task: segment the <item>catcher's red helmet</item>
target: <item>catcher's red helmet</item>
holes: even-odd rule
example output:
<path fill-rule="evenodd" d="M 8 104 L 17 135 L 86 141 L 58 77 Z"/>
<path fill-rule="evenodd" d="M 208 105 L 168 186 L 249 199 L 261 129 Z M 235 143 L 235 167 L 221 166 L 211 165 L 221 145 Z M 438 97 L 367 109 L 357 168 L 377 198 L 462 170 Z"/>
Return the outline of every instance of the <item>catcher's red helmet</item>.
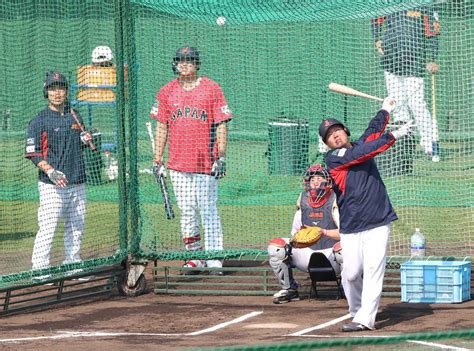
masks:
<path fill-rule="evenodd" d="M 320 164 L 316 164 L 314 165 L 309 167 L 305 172 L 303 178 L 305 184 L 309 184 L 310 181 L 312 177 L 318 175 L 325 178 L 328 183 L 332 181 L 328 171 Z"/>
<path fill-rule="evenodd" d="M 310 193 L 309 199 L 311 207 L 319 207 L 326 202 L 320 200 L 324 200 L 331 191 L 333 184 L 332 179 L 328 171 L 320 164 L 315 164 L 307 169 L 304 175 L 303 180 L 304 186 L 306 191 Z M 312 189 L 310 185 L 311 178 L 315 176 L 321 176 L 326 180 L 320 184 L 318 188 Z"/>

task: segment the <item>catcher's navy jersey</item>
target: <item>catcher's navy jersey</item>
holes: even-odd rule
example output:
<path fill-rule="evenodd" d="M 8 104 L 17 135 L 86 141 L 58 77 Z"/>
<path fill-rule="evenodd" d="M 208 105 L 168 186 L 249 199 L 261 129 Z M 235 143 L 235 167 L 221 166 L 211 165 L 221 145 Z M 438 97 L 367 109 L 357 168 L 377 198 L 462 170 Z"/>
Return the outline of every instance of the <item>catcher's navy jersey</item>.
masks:
<path fill-rule="evenodd" d="M 48 162 L 53 168 L 64 173 L 70 184 L 77 184 L 84 183 L 86 179 L 83 155 L 83 149 L 80 137 L 81 130 L 67 108 L 63 116 L 47 107 L 31 120 L 28 126 L 25 157 L 30 158 L 35 165 L 44 160 Z M 52 184 L 47 174 L 39 169 L 39 180 L 45 183 Z"/>
<path fill-rule="evenodd" d="M 326 165 L 335 183 L 334 191 L 336 192 L 340 216 L 340 232 L 345 234 L 359 232 L 388 224 L 397 219 L 396 215 L 389 200 L 388 194 L 373 158 L 378 154 L 388 149 L 396 141 L 391 133 L 383 133 L 389 120 L 389 114 L 384 110 L 380 110 L 370 123 L 367 129 L 359 139 L 352 143 L 352 148 L 341 148 L 332 150 L 326 154 Z"/>

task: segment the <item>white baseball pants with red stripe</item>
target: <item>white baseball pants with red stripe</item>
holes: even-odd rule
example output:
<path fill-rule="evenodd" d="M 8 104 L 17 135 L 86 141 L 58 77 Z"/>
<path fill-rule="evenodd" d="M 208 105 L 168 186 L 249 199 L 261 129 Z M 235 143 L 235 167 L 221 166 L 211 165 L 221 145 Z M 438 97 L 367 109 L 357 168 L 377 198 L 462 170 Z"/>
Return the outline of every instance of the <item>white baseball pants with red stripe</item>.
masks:
<path fill-rule="evenodd" d="M 223 250 L 223 233 L 217 207 L 218 195 L 218 180 L 213 176 L 193 173 L 181 172 L 170 170 L 171 179 L 178 206 L 180 210 L 180 220 L 182 237 L 188 250 L 197 250 L 202 249 L 199 230 L 199 210 L 201 218 L 204 234 L 204 246 L 206 250 Z"/>

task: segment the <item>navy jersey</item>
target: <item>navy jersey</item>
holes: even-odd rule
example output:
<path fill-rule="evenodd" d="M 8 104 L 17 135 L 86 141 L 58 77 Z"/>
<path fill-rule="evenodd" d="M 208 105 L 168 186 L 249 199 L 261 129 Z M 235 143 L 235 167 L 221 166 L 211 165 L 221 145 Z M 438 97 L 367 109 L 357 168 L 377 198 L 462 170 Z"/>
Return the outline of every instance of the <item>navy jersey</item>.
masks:
<path fill-rule="evenodd" d="M 438 39 L 440 31 L 438 13 L 427 7 L 422 7 L 418 9 L 401 11 L 376 19 L 372 21 L 372 30 L 375 40 L 381 40 L 384 53 L 382 57 L 382 63 L 384 70 L 398 75 L 422 77 L 426 71 L 426 63 L 435 61 L 437 56 L 438 48 Z"/>
<path fill-rule="evenodd" d="M 84 183 L 86 179 L 83 155 L 83 145 L 80 139 L 81 129 L 70 113 L 68 108 L 63 115 L 54 111 L 47 107 L 31 120 L 28 126 L 25 157 L 30 159 L 36 165 L 43 160 L 47 161 L 53 168 L 65 174 L 69 184 L 77 184 Z M 53 184 L 45 172 L 39 169 L 39 180 L 45 183 Z"/>
<path fill-rule="evenodd" d="M 364 231 L 388 224 L 397 219 L 396 215 L 389 200 L 386 188 L 378 171 L 374 158 L 378 154 L 388 149 L 396 141 L 391 133 L 383 133 L 389 120 L 389 114 L 384 110 L 380 110 L 370 123 L 367 129 L 359 139 L 352 143 L 352 148 L 343 148 L 335 149 L 327 153 L 325 159 L 327 167 L 335 183 L 334 190 L 337 196 L 340 218 L 340 232 L 346 234 Z"/>

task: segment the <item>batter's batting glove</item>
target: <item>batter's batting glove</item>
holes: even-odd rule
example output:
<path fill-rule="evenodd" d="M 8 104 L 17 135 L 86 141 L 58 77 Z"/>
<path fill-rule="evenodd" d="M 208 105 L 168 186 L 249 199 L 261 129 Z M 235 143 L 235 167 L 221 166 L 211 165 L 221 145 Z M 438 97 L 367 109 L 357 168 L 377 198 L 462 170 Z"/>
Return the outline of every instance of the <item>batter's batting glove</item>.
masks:
<path fill-rule="evenodd" d="M 167 174 L 166 173 L 166 169 L 162 162 L 160 161 L 156 161 L 156 159 L 153 163 L 152 170 L 154 175 L 155 174 L 157 176 L 162 176 L 166 178 Z"/>
<path fill-rule="evenodd" d="M 53 183 L 60 188 L 63 188 L 67 186 L 68 181 L 65 174 L 63 172 L 55 170 L 56 169 L 51 168 L 46 172 L 48 176 Z"/>
<path fill-rule="evenodd" d="M 388 112 L 389 114 L 395 109 L 396 105 L 396 100 L 390 97 L 388 97 L 384 99 L 381 109 L 382 109 Z"/>
<path fill-rule="evenodd" d="M 224 156 L 220 156 L 213 164 L 212 168 L 211 169 L 211 175 L 212 175 L 217 179 L 223 178 L 225 176 L 226 172 L 226 160 Z"/>
<path fill-rule="evenodd" d="M 80 133 L 80 138 L 83 144 L 85 145 L 89 145 L 89 144 L 92 140 L 92 136 L 90 132 L 86 131 Z"/>
<path fill-rule="evenodd" d="M 414 126 L 412 121 L 408 121 L 408 122 L 404 124 L 399 128 L 398 129 L 391 132 L 391 133 L 396 140 L 397 140 L 404 136 L 409 135 L 413 127 Z"/>

